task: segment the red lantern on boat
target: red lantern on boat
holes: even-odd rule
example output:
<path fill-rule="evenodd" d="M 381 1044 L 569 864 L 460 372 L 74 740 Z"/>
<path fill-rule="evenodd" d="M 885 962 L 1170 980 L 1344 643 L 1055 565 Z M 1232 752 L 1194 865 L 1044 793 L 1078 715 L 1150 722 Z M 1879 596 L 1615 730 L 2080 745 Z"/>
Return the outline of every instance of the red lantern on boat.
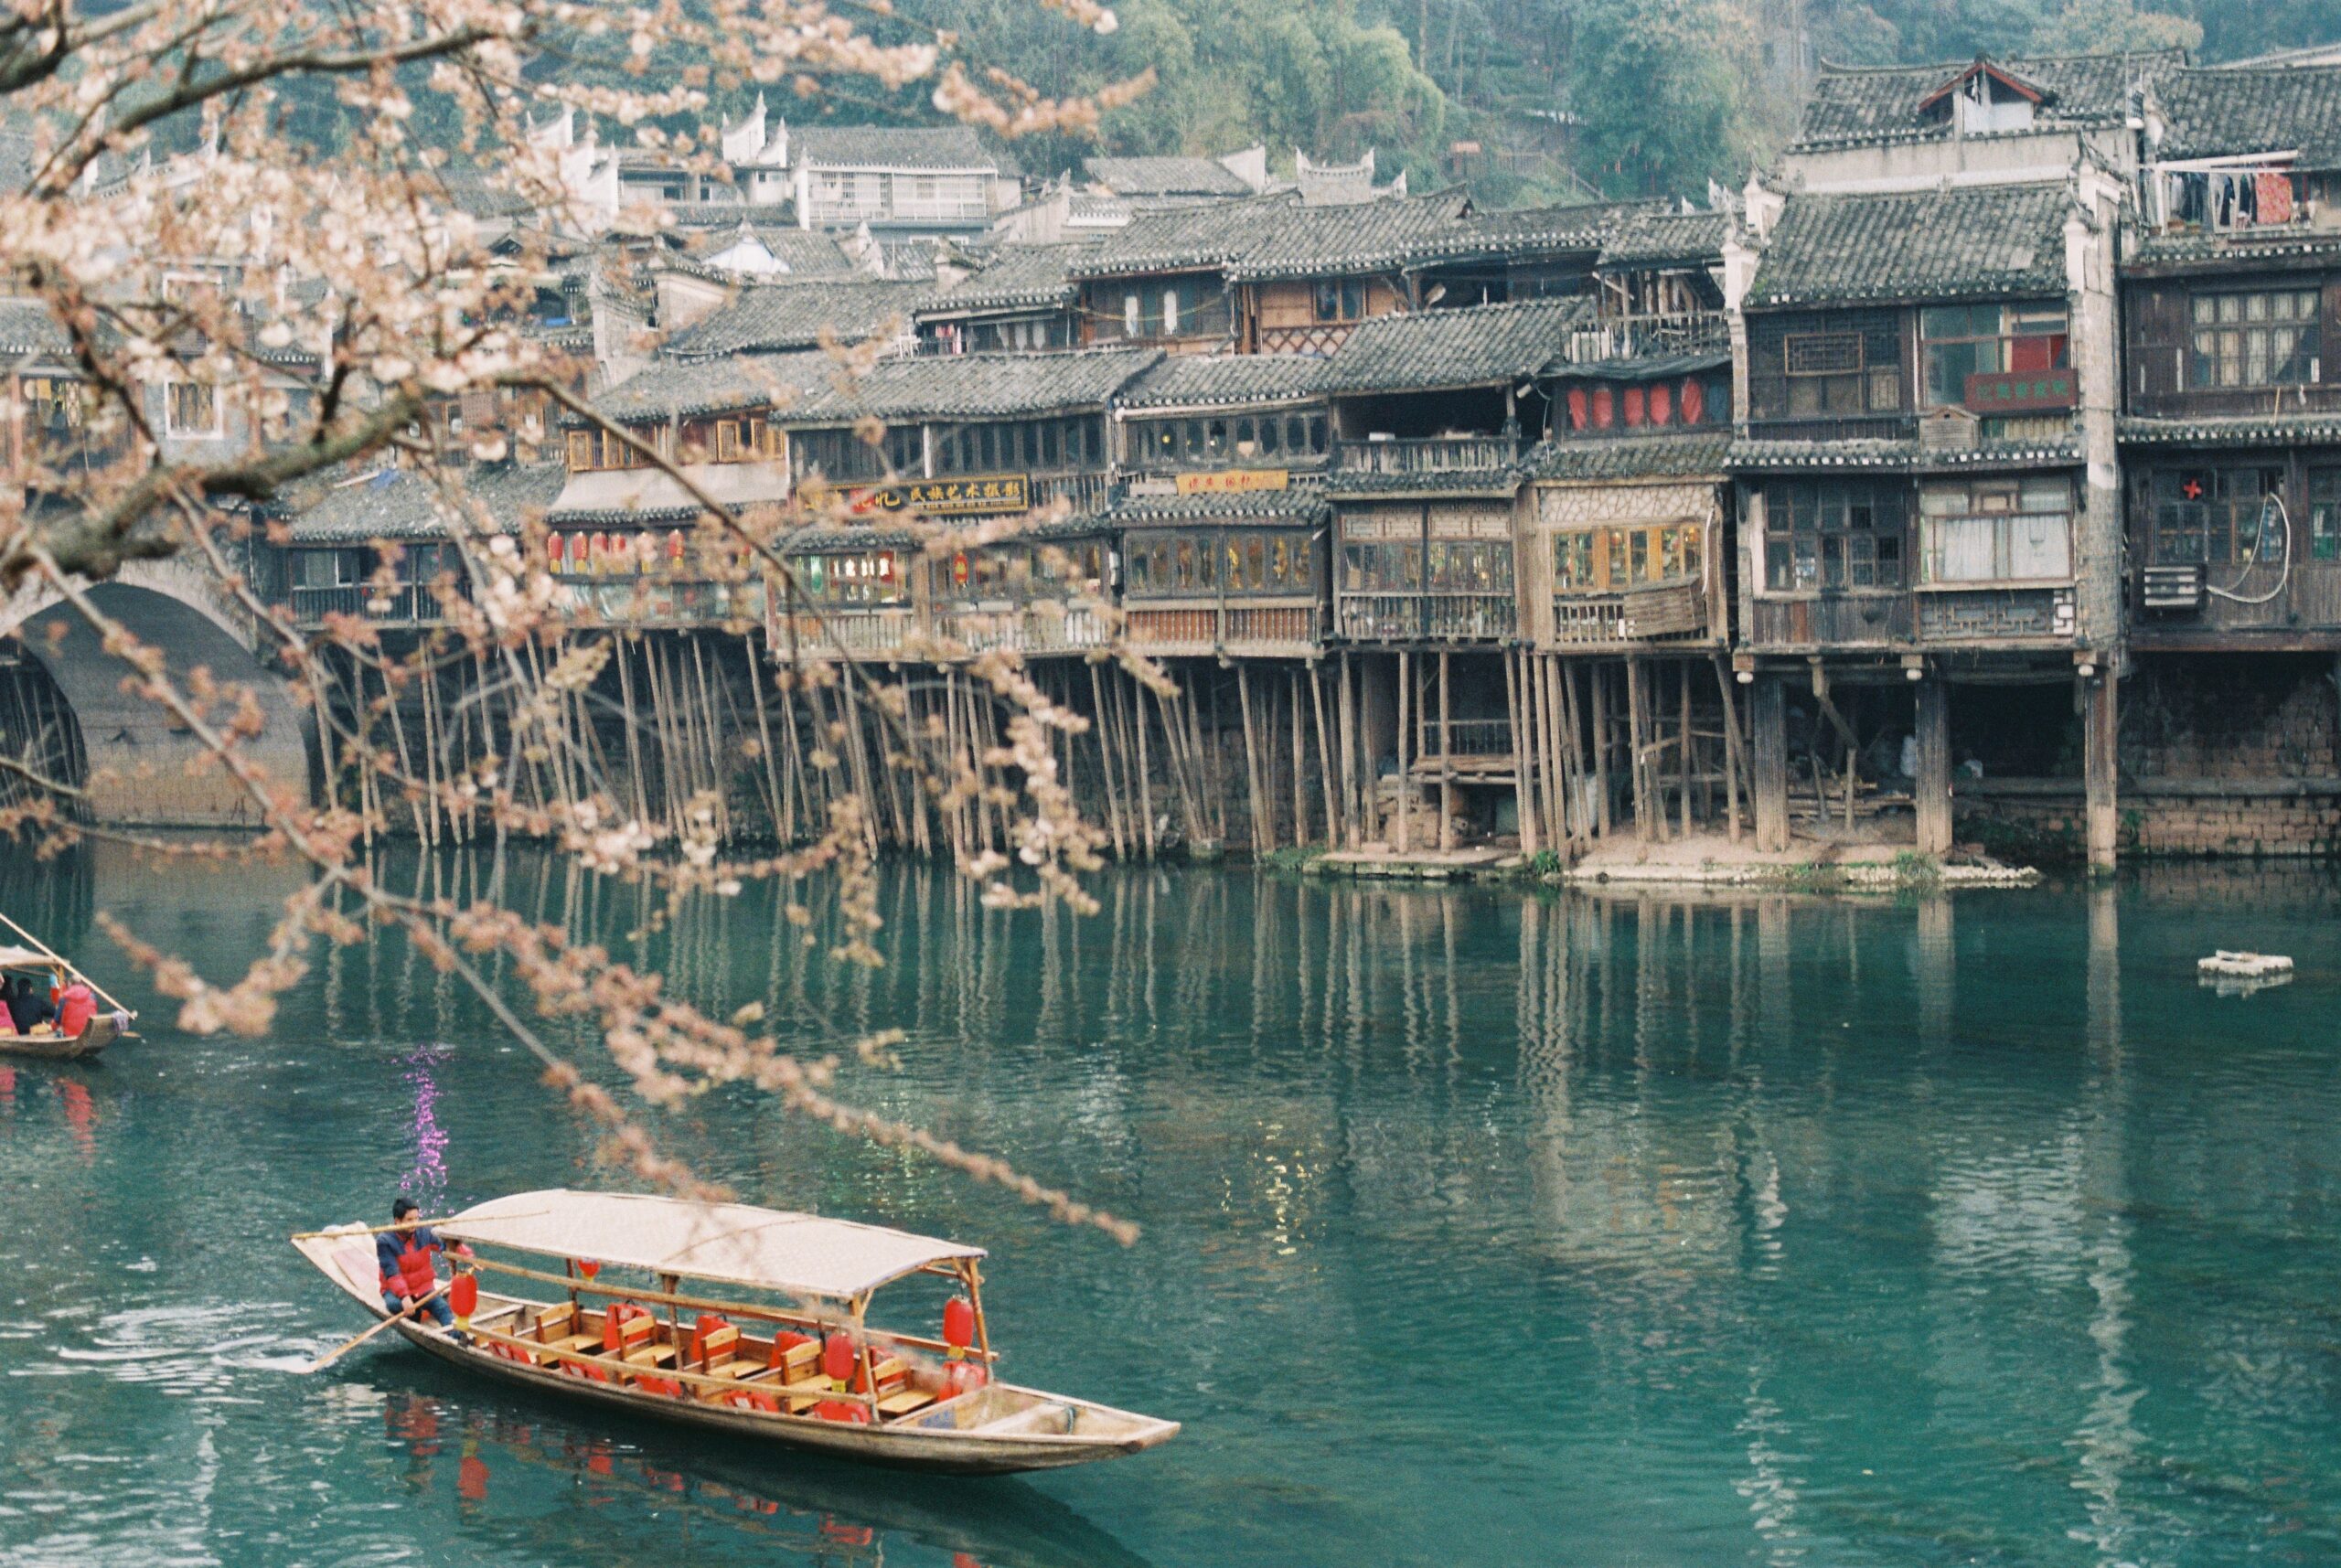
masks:
<path fill-rule="evenodd" d="M 458 1328 L 467 1330 L 476 1307 L 478 1296 L 478 1282 L 476 1275 L 464 1273 L 456 1275 L 449 1288 L 448 1298 Z"/>
<path fill-rule="evenodd" d="M 842 1390 L 852 1373 L 856 1357 L 854 1346 L 849 1335 L 840 1332 L 829 1334 L 824 1345 L 821 1358 L 824 1374 L 839 1388 Z"/>
<path fill-rule="evenodd" d="M 581 1259 L 576 1262 L 577 1272 L 587 1281 L 591 1283 L 596 1276 L 601 1265 L 597 1261 L 587 1259 Z"/>
<path fill-rule="evenodd" d="M 973 1341 L 975 1320 L 972 1306 L 966 1298 L 955 1296 L 946 1302 L 943 1315 L 943 1336 L 949 1358 L 954 1360 L 961 1360 Z"/>

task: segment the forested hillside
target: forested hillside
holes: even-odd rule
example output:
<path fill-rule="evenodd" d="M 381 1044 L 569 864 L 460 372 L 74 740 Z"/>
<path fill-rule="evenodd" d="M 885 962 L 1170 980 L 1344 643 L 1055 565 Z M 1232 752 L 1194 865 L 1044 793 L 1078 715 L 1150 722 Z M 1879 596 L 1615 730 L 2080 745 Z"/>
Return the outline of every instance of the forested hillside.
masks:
<path fill-rule="evenodd" d="M 967 50 L 1057 95 L 1154 69 L 1158 84 L 1143 101 L 1109 117 L 1103 140 L 1115 152 L 1220 152 L 1263 141 L 1280 160 L 1296 145 L 1332 157 L 1374 148 L 1384 168 L 1406 167 L 1418 187 L 1468 177 L 1487 200 L 1553 200 L 1577 194 L 1703 193 L 1707 177 L 1735 180 L 1788 129 L 1794 112 L 1765 70 L 1769 51 L 1790 47 L 1785 28 L 1801 18 L 1819 56 L 1844 63 L 1883 64 L 2010 53 L 2185 46 L 2205 59 L 2229 59 L 2341 38 L 2341 8 L 2329 0 L 1124 0 L 1113 35 L 1093 37 L 1029 0 L 897 0 L 903 17 L 958 32 Z M 1088 147 L 1054 138 L 1017 149 L 1035 173 L 1070 167 Z M 866 118 L 873 104 L 842 102 L 828 112 Z M 924 119 L 924 105 L 909 97 L 890 110 Z"/>

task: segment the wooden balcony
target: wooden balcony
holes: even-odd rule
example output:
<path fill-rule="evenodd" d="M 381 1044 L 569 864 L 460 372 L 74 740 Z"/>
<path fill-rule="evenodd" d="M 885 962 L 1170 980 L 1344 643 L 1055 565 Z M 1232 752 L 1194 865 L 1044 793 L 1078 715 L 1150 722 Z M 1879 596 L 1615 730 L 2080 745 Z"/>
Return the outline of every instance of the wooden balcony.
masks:
<path fill-rule="evenodd" d="M 288 591 L 290 615 L 295 625 L 306 628 L 321 625 L 329 615 L 355 616 L 382 625 L 410 625 L 437 623 L 444 619 L 444 607 L 436 595 L 425 585 L 405 583 L 384 594 L 365 584 L 310 587 L 295 586 Z"/>
<path fill-rule="evenodd" d="M 1515 437 L 1504 435 L 1474 435 L 1470 436 L 1380 441 L 1343 442 L 1337 448 L 1335 467 L 1341 473 L 1404 475 L 1479 471 L 1505 468 L 1517 461 L 1521 445 Z"/>
<path fill-rule="evenodd" d="M 1453 720 L 1426 719 L 1416 726 L 1414 750 L 1408 759 L 1410 773 L 1418 780 L 1435 780 L 1449 775 L 1462 781 L 1496 782 L 1512 778 L 1513 771 L 1513 726 L 1505 718 L 1459 718 Z"/>
<path fill-rule="evenodd" d="M 769 633 L 774 656 L 786 659 L 794 650 L 816 656 L 848 655 L 861 658 L 885 659 L 895 657 L 914 640 L 918 629 L 916 613 L 905 605 L 886 608 L 844 607 L 828 610 L 818 617 L 807 613 L 776 620 Z"/>
<path fill-rule="evenodd" d="M 1720 310 L 1673 315 L 1628 316 L 1608 319 L 1571 332 L 1562 344 L 1559 359 L 1570 365 L 1588 365 L 1694 354 L 1727 353 L 1732 346 L 1728 314 Z"/>
<path fill-rule="evenodd" d="M 1343 593 L 1336 596 L 1336 634 L 1347 641 L 1400 644 L 1432 643 L 1498 643 L 1510 640 L 1516 634 L 1517 608 L 1514 595 L 1508 593 Z"/>
<path fill-rule="evenodd" d="M 1658 643 L 1702 639 L 1711 635 L 1706 593 L 1702 584 L 1687 581 L 1644 587 L 1623 592 L 1555 594 L 1554 602 L 1554 640 L 1556 644 L 1577 645 Z"/>
<path fill-rule="evenodd" d="M 947 607 L 934 615 L 935 638 L 970 655 L 1006 650 L 1030 656 L 1083 653 L 1107 645 L 1106 619 L 1096 609 L 1052 601 L 1036 601 L 1021 604 L 1010 603 Z"/>
<path fill-rule="evenodd" d="M 557 578 L 573 613 L 602 624 L 634 626 L 706 626 L 763 618 L 764 585 L 760 582 L 726 582 L 642 577 L 631 579 Z"/>
<path fill-rule="evenodd" d="M 1199 603 L 1192 601 L 1131 601 L 1125 609 L 1125 638 L 1135 651 L 1157 656 L 1212 656 L 1222 653 L 1257 656 L 1309 656 L 1322 646 L 1325 616 L 1320 605 L 1309 603 Z"/>
<path fill-rule="evenodd" d="M 1758 597 L 1755 603 L 1755 645 L 1764 648 L 1813 649 L 1907 645 L 1915 637 L 1914 595 L 1906 591 L 1814 594 L 1791 598 Z"/>

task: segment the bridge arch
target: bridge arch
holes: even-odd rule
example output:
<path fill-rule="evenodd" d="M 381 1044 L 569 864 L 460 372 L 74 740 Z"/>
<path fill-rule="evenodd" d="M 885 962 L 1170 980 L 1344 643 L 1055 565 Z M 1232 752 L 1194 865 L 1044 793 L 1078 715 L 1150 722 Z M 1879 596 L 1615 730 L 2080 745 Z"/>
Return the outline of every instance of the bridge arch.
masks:
<path fill-rule="evenodd" d="M 207 762 L 203 744 L 166 711 L 123 686 L 133 667 L 102 647 L 99 635 L 54 592 L 19 594 L 0 608 L 0 637 L 16 636 L 26 657 L 37 663 L 69 710 L 82 777 L 67 781 L 83 789 L 86 818 L 112 825 L 158 827 L 259 827 L 261 809 L 222 767 Z M 250 687 L 264 717 L 262 733 L 245 745 L 246 754 L 272 775 L 310 798 L 312 742 L 310 717 L 284 678 L 254 653 L 251 633 L 198 569 L 175 561 L 132 564 L 118 578 L 88 588 L 92 603 L 166 656 L 169 669 L 181 675 L 202 667 L 219 682 Z M 11 735 L 9 751 L 19 750 L 27 738 Z"/>

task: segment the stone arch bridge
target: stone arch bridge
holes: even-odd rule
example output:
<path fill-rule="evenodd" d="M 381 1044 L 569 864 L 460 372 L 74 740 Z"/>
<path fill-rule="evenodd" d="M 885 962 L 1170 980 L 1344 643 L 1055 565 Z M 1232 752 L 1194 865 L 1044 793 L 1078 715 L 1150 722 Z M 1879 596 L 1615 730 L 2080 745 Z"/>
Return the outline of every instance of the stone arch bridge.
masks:
<path fill-rule="evenodd" d="M 260 808 L 222 767 L 204 763 L 205 747 L 166 711 L 123 687 L 133 667 L 102 647 L 99 635 L 54 590 L 24 590 L 0 605 L 0 647 L 44 672 L 78 731 L 78 746 L 61 751 L 80 762 L 83 787 L 88 818 L 103 824 L 155 827 L 258 827 Z M 251 687 L 266 720 L 262 734 L 245 745 L 245 754 L 276 778 L 310 789 L 311 716 L 280 672 L 256 652 L 260 636 L 251 618 L 202 567 L 176 559 L 129 563 L 116 578 L 90 587 L 91 601 L 146 644 L 163 651 L 171 670 L 182 676 L 201 666 L 219 681 Z M 10 732 L 5 749 L 21 753 L 29 737 Z"/>

